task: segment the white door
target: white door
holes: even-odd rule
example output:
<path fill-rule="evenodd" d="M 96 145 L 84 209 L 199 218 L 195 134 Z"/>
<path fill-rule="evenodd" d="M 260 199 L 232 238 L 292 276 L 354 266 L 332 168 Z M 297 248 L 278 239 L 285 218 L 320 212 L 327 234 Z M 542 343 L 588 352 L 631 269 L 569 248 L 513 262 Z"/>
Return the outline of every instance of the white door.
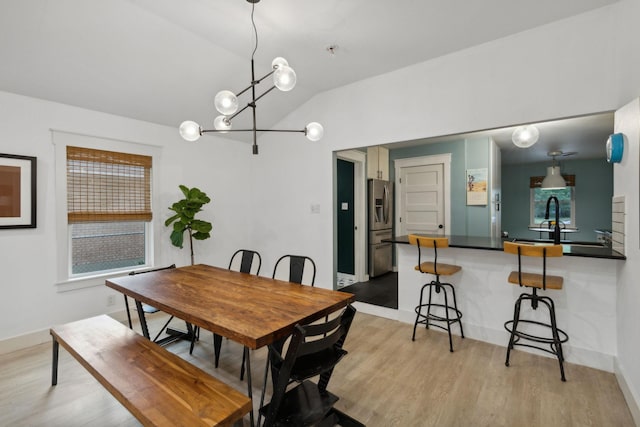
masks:
<path fill-rule="evenodd" d="M 445 184 L 448 180 L 448 162 L 440 156 L 428 156 L 403 164 L 399 160 L 396 164 L 396 174 L 398 178 L 398 197 L 397 210 L 398 214 L 397 225 L 398 235 L 405 235 L 414 233 L 442 235 L 446 234 L 448 223 L 448 216 L 445 202 L 448 198 Z"/>

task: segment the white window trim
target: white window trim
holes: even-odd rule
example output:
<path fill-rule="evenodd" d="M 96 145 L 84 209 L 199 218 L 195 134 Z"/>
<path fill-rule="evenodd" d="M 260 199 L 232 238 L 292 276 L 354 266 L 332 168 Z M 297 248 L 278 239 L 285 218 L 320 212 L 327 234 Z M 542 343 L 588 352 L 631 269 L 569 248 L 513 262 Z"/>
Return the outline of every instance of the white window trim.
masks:
<path fill-rule="evenodd" d="M 55 172 L 55 205 L 57 257 L 56 264 L 56 281 L 57 291 L 62 292 L 104 285 L 104 278 L 120 276 L 125 272 L 152 266 L 154 262 L 154 223 L 155 219 L 145 225 L 146 240 L 146 256 L 147 264 L 130 268 L 77 275 L 71 275 L 71 232 L 67 220 L 67 160 L 66 149 L 67 145 L 93 149 L 114 151 L 151 156 L 153 160 L 152 181 L 152 211 L 157 213 L 157 208 L 154 195 L 159 185 L 160 174 L 157 168 L 162 147 L 134 142 L 118 140 L 58 130 L 50 129 L 52 142 L 54 146 Z"/>
<path fill-rule="evenodd" d="M 578 228 L 576 223 L 575 200 L 575 187 L 572 186 L 568 188 L 572 189 L 571 190 L 571 226 L 565 228 L 568 229 L 573 229 L 577 230 Z M 529 228 L 540 227 L 540 224 L 536 224 L 533 222 L 534 218 L 534 200 L 535 188 L 530 188 L 529 207 L 530 205 L 530 223 Z"/>

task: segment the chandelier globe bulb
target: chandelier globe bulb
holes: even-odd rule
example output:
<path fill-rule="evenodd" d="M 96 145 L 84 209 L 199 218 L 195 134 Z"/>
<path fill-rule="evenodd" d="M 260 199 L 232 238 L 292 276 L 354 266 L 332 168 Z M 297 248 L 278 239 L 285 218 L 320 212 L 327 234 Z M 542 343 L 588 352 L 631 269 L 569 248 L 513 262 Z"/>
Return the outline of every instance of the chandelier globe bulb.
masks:
<path fill-rule="evenodd" d="M 305 130 L 305 134 L 307 138 L 311 141 L 316 141 L 320 140 L 323 136 L 324 132 L 323 126 L 319 123 L 315 122 L 311 122 L 306 126 Z"/>
<path fill-rule="evenodd" d="M 215 95 L 214 103 L 216 108 L 221 114 L 226 115 L 230 115 L 235 113 L 238 109 L 238 100 L 235 94 L 228 90 L 222 90 Z"/>
<path fill-rule="evenodd" d="M 201 134 L 201 128 L 197 122 L 191 121 L 185 121 L 181 123 L 179 128 L 179 132 L 182 138 L 187 141 L 191 142 L 195 142 L 200 138 Z"/>

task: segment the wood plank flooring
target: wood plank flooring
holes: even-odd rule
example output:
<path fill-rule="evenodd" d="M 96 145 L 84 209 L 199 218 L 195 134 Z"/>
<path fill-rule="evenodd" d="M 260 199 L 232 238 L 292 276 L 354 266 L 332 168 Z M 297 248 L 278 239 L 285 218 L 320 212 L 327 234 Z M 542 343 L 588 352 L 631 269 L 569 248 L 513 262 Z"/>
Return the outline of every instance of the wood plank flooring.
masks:
<path fill-rule="evenodd" d="M 369 426 L 599 426 L 635 426 L 614 374 L 566 363 L 567 383 L 560 382 L 557 360 L 516 350 L 512 354 L 510 368 L 504 366 L 505 348 L 469 339 L 454 338 L 455 353 L 449 353 L 447 334 L 439 331 L 419 329 L 415 343 L 411 341 L 412 325 L 357 312 L 345 345 L 349 353 L 335 369 L 328 389 L 340 397 L 337 407 Z M 44 344 L 0 356 L 0 426 L 140 426 L 136 419 L 65 351 L 61 348 L 58 385 L 51 388 L 51 344 Z M 186 341 L 172 344 L 167 348 L 246 394 L 246 382 L 238 381 L 243 348 L 230 340 L 223 340 L 219 369 L 213 367 L 212 334 L 202 330 L 200 341 L 190 357 Z M 266 349 L 252 351 L 254 396 L 257 409 L 264 368 Z M 152 324 L 160 326 L 164 315 L 159 313 L 152 316 Z M 248 416 L 243 423 L 249 425 Z"/>

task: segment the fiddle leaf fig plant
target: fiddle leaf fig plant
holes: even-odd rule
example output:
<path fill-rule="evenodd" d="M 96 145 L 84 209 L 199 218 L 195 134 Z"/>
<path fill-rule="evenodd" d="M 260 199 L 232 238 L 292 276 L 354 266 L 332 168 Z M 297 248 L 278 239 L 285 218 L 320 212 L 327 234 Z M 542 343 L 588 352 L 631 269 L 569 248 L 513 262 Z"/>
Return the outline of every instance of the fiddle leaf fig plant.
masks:
<path fill-rule="evenodd" d="M 200 240 L 209 239 L 212 228 L 212 223 L 200 219 L 196 219 L 196 214 L 202 211 L 202 206 L 212 201 L 206 194 L 196 187 L 189 188 L 181 184 L 179 187 L 185 198 L 173 204 L 169 209 L 176 213 L 165 221 L 165 226 L 171 226 L 173 223 L 173 229 L 170 236 L 171 243 L 176 247 L 183 248 L 184 238 L 184 232 L 188 231 L 191 254 L 191 264 L 194 265 L 193 239 Z"/>

